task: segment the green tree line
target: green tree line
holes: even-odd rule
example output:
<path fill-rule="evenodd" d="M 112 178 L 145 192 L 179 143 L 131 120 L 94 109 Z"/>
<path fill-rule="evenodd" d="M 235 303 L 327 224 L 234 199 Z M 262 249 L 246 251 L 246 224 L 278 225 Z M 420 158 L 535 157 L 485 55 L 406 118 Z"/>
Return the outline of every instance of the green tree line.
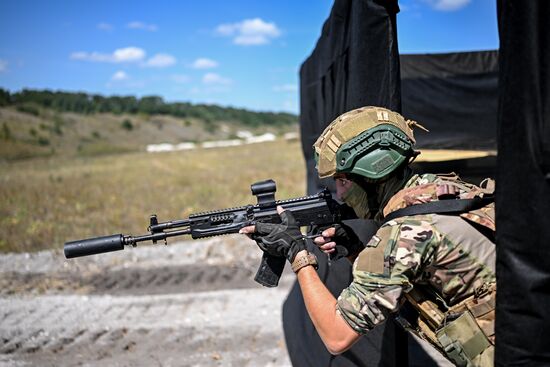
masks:
<path fill-rule="evenodd" d="M 183 118 L 198 118 L 207 122 L 226 121 L 237 121 L 250 126 L 269 125 L 285 125 L 297 123 L 298 119 L 296 115 L 287 113 L 255 112 L 237 108 L 227 107 L 221 107 L 216 105 L 194 104 L 184 102 L 166 103 L 160 96 L 146 96 L 139 98 L 132 96 L 104 96 L 96 94 L 42 90 L 34 90 L 24 89 L 18 92 L 11 93 L 7 90 L 0 88 L 0 106 L 38 106 L 55 110 L 61 112 L 73 112 L 83 114 L 105 113 L 124 114 L 129 114 L 170 115 Z"/>

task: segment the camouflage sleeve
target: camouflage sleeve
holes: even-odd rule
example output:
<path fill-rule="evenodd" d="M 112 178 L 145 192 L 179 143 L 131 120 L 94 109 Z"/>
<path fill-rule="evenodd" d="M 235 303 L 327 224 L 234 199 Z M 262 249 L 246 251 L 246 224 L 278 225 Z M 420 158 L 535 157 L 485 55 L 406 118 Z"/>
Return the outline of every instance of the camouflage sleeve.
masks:
<path fill-rule="evenodd" d="M 379 229 L 355 261 L 353 267 L 353 282 L 339 296 L 337 304 L 337 310 L 344 319 L 356 332 L 363 334 L 370 330 L 387 319 L 390 314 L 398 310 L 402 293 L 410 290 L 414 281 L 421 273 L 424 266 L 431 261 L 435 249 L 438 243 L 438 237 L 429 220 L 419 220 L 407 219 L 399 222 L 391 221 Z"/>

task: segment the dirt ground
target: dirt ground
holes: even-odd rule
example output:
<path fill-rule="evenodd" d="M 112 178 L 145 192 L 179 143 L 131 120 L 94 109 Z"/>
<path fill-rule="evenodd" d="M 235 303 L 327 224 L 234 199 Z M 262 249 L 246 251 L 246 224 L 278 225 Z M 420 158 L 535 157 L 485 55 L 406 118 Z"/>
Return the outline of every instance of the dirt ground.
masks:
<path fill-rule="evenodd" d="M 118 252 L 66 260 L 60 250 L 26 254 L 8 254 L 0 256 L 0 366 L 291 366 L 285 348 L 281 321 L 281 306 L 295 277 L 286 271 L 278 288 L 266 289 L 252 281 L 261 256 L 253 243 L 238 236 L 226 236 L 211 239 L 132 248 Z"/>

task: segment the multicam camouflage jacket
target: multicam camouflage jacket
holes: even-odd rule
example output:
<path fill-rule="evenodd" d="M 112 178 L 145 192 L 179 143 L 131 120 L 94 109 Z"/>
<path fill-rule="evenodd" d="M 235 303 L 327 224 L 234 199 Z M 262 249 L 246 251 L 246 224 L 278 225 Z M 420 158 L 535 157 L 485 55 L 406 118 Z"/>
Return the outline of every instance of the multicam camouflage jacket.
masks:
<path fill-rule="evenodd" d="M 362 335 L 387 319 L 390 314 L 398 310 L 404 295 L 415 288 L 429 288 L 450 308 L 468 298 L 485 285 L 495 283 L 495 245 L 478 228 L 494 230 L 494 207 L 490 206 L 458 216 L 433 214 L 419 215 L 397 218 L 386 223 L 379 229 L 353 263 L 353 283 L 338 296 L 337 311 L 356 332 Z M 457 198 L 465 199 L 488 194 L 495 188 L 489 187 L 483 188 L 462 182 L 455 175 L 441 176 L 429 174 L 420 176 L 415 175 L 407 183 L 403 189 L 393 196 L 384 209 L 384 215 L 404 207 L 437 200 Z"/>

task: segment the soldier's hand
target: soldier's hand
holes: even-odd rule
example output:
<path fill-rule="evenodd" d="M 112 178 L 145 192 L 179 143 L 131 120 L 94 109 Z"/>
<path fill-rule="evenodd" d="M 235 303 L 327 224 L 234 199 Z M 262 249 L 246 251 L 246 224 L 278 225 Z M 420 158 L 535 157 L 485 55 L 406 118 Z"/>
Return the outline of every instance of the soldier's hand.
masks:
<path fill-rule="evenodd" d="M 248 236 L 248 237 L 252 239 L 252 234 L 256 233 L 255 232 L 255 226 L 253 225 L 249 226 L 247 226 L 240 229 L 239 232 L 240 234 L 244 234 Z"/>
<path fill-rule="evenodd" d="M 285 257 L 292 263 L 297 253 L 306 248 L 304 238 L 294 217 L 290 211 L 285 211 L 281 206 L 277 206 L 277 211 L 281 218 L 281 224 L 265 223 L 260 222 L 255 225 L 242 228 L 239 232 L 247 235 L 256 241 L 259 247 L 265 252 L 273 256 L 281 257 Z"/>
<path fill-rule="evenodd" d="M 333 239 L 336 233 L 336 227 L 329 227 L 321 232 L 321 236 L 314 238 L 313 242 L 326 254 L 330 254 L 335 252 L 336 244 Z"/>
<path fill-rule="evenodd" d="M 338 259 L 344 257 L 353 257 L 359 253 L 364 247 L 360 240 L 351 227 L 348 226 L 342 223 L 337 223 L 332 226 L 321 231 L 321 236 L 314 239 L 314 243 L 325 253 L 330 255 L 332 259 Z"/>

